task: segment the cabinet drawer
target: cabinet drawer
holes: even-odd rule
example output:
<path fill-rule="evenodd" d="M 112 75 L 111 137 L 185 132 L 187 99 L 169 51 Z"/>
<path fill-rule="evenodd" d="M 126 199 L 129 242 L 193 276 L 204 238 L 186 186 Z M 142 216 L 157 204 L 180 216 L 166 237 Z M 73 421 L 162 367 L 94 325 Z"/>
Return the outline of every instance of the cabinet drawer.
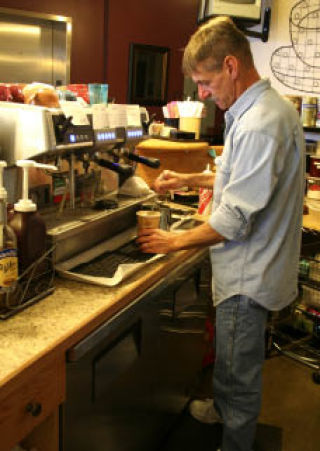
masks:
<path fill-rule="evenodd" d="M 16 444 L 31 432 L 33 428 L 39 424 L 64 401 L 65 393 L 65 372 L 64 355 L 45 357 L 28 368 L 6 387 L 3 388 L 0 393 L 0 436 L 1 438 L 0 451 L 6 451 Z"/>

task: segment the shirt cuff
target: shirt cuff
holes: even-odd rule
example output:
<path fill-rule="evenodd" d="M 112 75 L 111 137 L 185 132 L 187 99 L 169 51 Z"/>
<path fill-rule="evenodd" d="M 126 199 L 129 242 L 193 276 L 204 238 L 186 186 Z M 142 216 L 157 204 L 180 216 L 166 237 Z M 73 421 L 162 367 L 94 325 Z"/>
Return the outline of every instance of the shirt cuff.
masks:
<path fill-rule="evenodd" d="M 211 215 L 209 219 L 209 225 L 221 235 L 230 240 L 241 241 L 247 237 L 248 231 L 248 227 L 244 222 L 244 218 L 239 215 L 238 218 L 235 214 L 234 211 L 230 210 L 224 205 L 220 205 Z"/>

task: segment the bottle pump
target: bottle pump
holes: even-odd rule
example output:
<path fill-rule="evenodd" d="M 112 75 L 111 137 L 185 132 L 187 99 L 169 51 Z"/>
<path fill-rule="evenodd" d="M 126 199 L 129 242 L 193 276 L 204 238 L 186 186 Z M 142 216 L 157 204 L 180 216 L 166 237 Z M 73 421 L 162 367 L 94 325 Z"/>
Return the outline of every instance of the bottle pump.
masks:
<path fill-rule="evenodd" d="M 18 160 L 16 163 L 17 166 L 22 168 L 23 172 L 22 194 L 22 198 L 18 202 L 14 204 L 15 211 L 24 212 L 29 212 L 37 210 L 37 206 L 29 197 L 29 168 L 40 168 L 55 171 L 59 169 L 56 166 L 52 165 L 43 164 L 36 162 L 32 160 Z"/>
<path fill-rule="evenodd" d="M 30 168 L 40 168 L 50 170 L 57 170 L 56 166 L 38 163 L 32 160 L 18 160 L 16 165 L 23 169 L 22 197 L 18 202 L 14 204 L 14 213 L 10 223 L 17 237 L 18 248 L 19 270 L 20 274 L 24 272 L 29 266 L 43 256 L 46 250 L 46 228 L 45 223 L 37 211 L 37 206 L 29 197 L 28 183 L 29 181 L 28 177 Z"/>

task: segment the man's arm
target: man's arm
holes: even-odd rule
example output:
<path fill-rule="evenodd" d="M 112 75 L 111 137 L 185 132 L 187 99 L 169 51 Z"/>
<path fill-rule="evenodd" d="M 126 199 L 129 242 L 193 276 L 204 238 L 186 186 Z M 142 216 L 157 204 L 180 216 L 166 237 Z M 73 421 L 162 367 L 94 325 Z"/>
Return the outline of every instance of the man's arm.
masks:
<path fill-rule="evenodd" d="M 186 249 L 206 247 L 216 244 L 225 240 L 225 238 L 212 228 L 207 222 L 201 225 L 192 229 L 181 232 L 169 232 L 158 229 L 145 229 L 140 232 L 137 241 L 140 245 L 141 251 L 148 253 L 157 253 L 164 254 L 180 250 Z"/>
<path fill-rule="evenodd" d="M 178 189 L 182 187 L 187 186 L 191 188 L 199 187 L 203 187 L 212 189 L 214 181 L 214 173 L 196 173 L 190 174 L 180 173 L 174 172 L 176 171 L 164 170 L 155 181 L 153 186 L 156 191 L 160 193 L 164 193 L 169 190 Z"/>

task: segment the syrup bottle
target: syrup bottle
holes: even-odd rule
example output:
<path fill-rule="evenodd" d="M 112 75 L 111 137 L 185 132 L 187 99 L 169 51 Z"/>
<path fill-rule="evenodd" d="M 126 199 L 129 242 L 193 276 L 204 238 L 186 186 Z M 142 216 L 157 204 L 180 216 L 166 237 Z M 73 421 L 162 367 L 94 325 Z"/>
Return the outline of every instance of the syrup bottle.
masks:
<path fill-rule="evenodd" d="M 8 293 L 14 289 L 18 276 L 17 240 L 14 232 L 11 227 L 7 223 L 7 193 L 3 185 L 3 171 L 7 164 L 5 161 L 0 161 L 0 294 Z"/>
<path fill-rule="evenodd" d="M 23 189 L 22 198 L 18 202 L 14 204 L 14 212 L 10 221 L 10 225 L 14 231 L 17 237 L 19 264 L 19 273 L 22 275 L 29 267 L 43 256 L 46 251 L 46 226 L 43 219 L 37 210 L 37 205 L 28 198 L 29 194 L 28 189 L 28 172 L 29 168 L 42 168 L 50 170 L 57 170 L 56 166 L 41 164 L 31 160 L 18 160 L 16 165 L 22 168 L 23 172 Z M 35 272 L 41 272 L 41 264 L 35 270 Z"/>

